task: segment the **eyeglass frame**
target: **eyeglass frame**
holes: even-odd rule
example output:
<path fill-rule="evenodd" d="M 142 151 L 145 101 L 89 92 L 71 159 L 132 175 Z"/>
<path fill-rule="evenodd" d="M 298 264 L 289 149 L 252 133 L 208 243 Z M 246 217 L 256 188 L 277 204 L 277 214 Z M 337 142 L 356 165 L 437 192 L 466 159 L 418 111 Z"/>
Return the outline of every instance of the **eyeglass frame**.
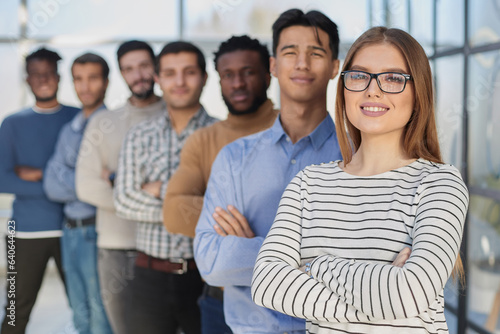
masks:
<path fill-rule="evenodd" d="M 389 71 L 389 72 L 374 73 L 370 73 L 365 71 L 357 70 L 348 70 L 346 71 L 342 71 L 341 74 L 343 84 L 344 88 L 350 91 L 355 92 L 360 92 L 364 91 L 370 86 L 372 79 L 375 79 L 380 90 L 385 93 L 390 94 L 397 94 L 401 93 L 405 90 L 407 82 L 409 81 L 413 81 L 413 77 L 411 75 L 397 72 L 393 72 Z M 389 73 L 401 75 L 404 77 L 405 81 L 402 90 L 398 92 L 388 92 L 383 89 L 382 88 L 380 83 L 378 79 L 378 76 L 383 74 L 387 74 Z M 345 79 L 345 75 L 346 73 L 350 73 L 353 72 L 360 72 L 366 74 L 370 76 L 370 80 L 369 80 L 367 85 L 364 89 L 360 90 L 353 90 L 346 87 Z"/>

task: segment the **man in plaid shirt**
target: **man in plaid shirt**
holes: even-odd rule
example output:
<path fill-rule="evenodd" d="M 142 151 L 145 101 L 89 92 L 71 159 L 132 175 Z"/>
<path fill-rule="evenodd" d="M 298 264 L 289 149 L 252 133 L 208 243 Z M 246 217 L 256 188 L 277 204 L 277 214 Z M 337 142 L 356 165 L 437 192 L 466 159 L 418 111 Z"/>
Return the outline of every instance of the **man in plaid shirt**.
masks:
<path fill-rule="evenodd" d="M 131 333 L 175 333 L 180 327 L 185 334 L 200 333 L 200 315 L 197 302 L 202 290 L 202 282 L 193 257 L 192 238 L 178 234 L 169 234 L 162 224 L 162 205 L 169 179 L 178 167 L 181 148 L 189 135 L 199 128 L 212 124 L 217 120 L 209 116 L 199 101 L 207 76 L 204 56 L 196 46 L 185 42 L 173 42 L 166 45 L 157 57 L 155 80 L 163 91 L 163 97 L 167 105 L 165 114 L 134 126 L 128 133 L 121 150 L 115 185 L 115 203 L 119 217 L 137 221 L 137 246 L 138 254 L 135 265 L 135 278 L 132 284 L 134 298 L 132 326 Z"/>

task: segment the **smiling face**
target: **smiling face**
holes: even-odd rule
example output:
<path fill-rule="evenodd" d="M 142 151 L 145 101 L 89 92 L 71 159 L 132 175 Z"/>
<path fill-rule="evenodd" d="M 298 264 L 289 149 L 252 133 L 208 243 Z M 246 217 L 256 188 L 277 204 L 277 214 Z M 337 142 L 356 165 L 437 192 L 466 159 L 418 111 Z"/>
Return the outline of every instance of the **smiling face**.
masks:
<path fill-rule="evenodd" d="M 225 53 L 218 60 L 217 65 L 217 69 L 219 73 L 222 96 L 229 110 L 233 114 L 245 114 L 255 112 L 267 98 L 267 89 L 270 83 L 270 75 L 264 67 L 260 55 L 257 51 L 249 50 L 236 50 L 236 51 Z"/>
<path fill-rule="evenodd" d="M 344 89 L 346 115 L 350 122 L 361 132 L 361 136 L 390 134 L 402 137 L 404 129 L 412 114 L 415 101 L 413 81 L 408 81 L 403 92 L 396 94 L 389 94 L 381 91 L 375 79 L 372 79 L 367 89 L 361 92 L 354 92 Z M 369 45 L 360 49 L 354 57 L 351 66 L 348 70 L 359 70 L 371 73 L 394 72 L 409 74 L 409 69 L 402 54 L 397 48 L 390 44 L 384 43 L 380 44 Z"/>
<path fill-rule="evenodd" d="M 293 101 L 300 103 L 317 102 L 319 98 L 324 100 L 326 105 L 326 92 L 329 81 L 337 75 L 339 61 L 332 59 L 332 52 L 329 47 L 329 38 L 327 33 L 318 28 L 316 36 L 314 27 L 296 26 L 292 26 L 282 30 L 276 50 L 276 57 L 271 57 L 270 62 L 271 73 L 279 80 L 281 99 Z"/>
<path fill-rule="evenodd" d="M 189 109 L 198 107 L 201 94 L 207 78 L 207 76 L 199 67 L 196 54 L 192 52 L 180 52 L 178 53 L 169 53 L 162 56 L 159 61 L 159 71 L 155 79 L 163 92 L 163 97 L 167 104 L 168 110 L 183 109 Z"/>
<path fill-rule="evenodd" d="M 48 102 L 56 100 L 59 81 L 59 77 L 55 65 L 44 59 L 34 59 L 29 62 L 27 69 L 28 76 L 26 80 L 34 95 L 37 102 Z"/>

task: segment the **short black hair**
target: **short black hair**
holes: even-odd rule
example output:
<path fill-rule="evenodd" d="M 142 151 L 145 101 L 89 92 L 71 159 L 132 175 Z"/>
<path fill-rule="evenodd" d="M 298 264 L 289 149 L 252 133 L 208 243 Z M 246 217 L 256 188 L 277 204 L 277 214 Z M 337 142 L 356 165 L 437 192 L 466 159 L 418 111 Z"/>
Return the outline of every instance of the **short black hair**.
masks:
<path fill-rule="evenodd" d="M 151 57 L 152 62 L 154 63 L 155 57 L 154 52 L 151 46 L 147 43 L 143 41 L 135 40 L 132 40 L 125 42 L 120 45 L 117 51 L 117 59 L 119 67 L 121 70 L 120 61 L 121 57 L 123 56 L 130 51 L 143 50 L 147 51 Z"/>
<path fill-rule="evenodd" d="M 156 58 L 156 73 L 158 74 L 159 72 L 160 58 L 168 54 L 174 53 L 175 54 L 183 52 L 188 52 L 196 54 L 197 58 L 197 62 L 200 69 L 203 74 L 206 74 L 206 62 L 205 57 L 202 51 L 198 47 L 191 43 L 182 41 L 175 41 L 165 45 Z"/>
<path fill-rule="evenodd" d="M 315 28 L 317 37 L 319 42 L 319 37 L 316 32 L 318 28 L 328 34 L 329 38 L 329 46 L 332 52 L 333 59 L 338 59 L 339 43 L 338 29 L 337 25 L 324 14 L 316 10 L 313 10 L 306 13 L 299 9 L 294 8 L 283 12 L 274 23 L 272 27 L 273 35 L 273 55 L 276 56 L 277 47 L 279 43 L 280 33 L 286 28 L 293 26 L 302 26 Z"/>
<path fill-rule="evenodd" d="M 270 70 L 269 61 L 270 55 L 267 47 L 265 44 L 261 44 L 257 39 L 253 39 L 246 35 L 240 36 L 233 36 L 226 41 L 221 43 L 218 50 L 214 54 L 215 58 L 214 59 L 215 69 L 217 70 L 218 59 L 224 54 L 240 50 L 246 50 L 255 51 L 259 53 L 262 64 L 268 74 Z"/>
<path fill-rule="evenodd" d="M 74 65 L 77 64 L 96 63 L 101 65 L 103 79 L 107 80 L 109 76 L 109 67 L 105 59 L 98 55 L 93 53 L 86 53 L 76 58 L 73 62 L 71 69 L 73 69 Z"/>
<path fill-rule="evenodd" d="M 31 61 L 36 60 L 43 60 L 47 61 L 52 64 L 53 64 L 57 73 L 57 62 L 62 59 L 59 54 L 53 51 L 49 50 L 44 47 L 41 47 L 41 48 L 35 51 L 28 55 L 25 59 L 25 63 L 26 73 L 29 74 L 28 71 L 28 66 Z"/>

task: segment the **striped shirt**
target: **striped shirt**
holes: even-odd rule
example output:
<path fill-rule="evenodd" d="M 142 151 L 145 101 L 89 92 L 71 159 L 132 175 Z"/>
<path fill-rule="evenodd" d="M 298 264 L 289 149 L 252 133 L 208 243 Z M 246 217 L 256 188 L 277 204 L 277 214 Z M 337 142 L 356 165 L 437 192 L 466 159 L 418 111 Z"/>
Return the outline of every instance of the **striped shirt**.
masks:
<path fill-rule="evenodd" d="M 187 259 L 193 257 L 192 238 L 168 233 L 162 223 L 162 207 L 168 181 L 179 165 L 180 152 L 186 140 L 195 130 L 213 123 L 217 120 L 209 116 L 203 106 L 190 120 L 180 134 L 176 133 L 167 112 L 163 115 L 140 123 L 130 129 L 126 137 L 120 153 L 119 163 L 114 192 L 117 215 L 123 218 L 137 221 L 137 249 L 151 256 L 164 259 L 171 258 L 183 258 Z M 157 198 L 142 190 L 142 184 L 156 181 L 163 181 L 161 198 Z"/>
<path fill-rule="evenodd" d="M 432 163 L 426 160 L 419 159 L 409 165 L 374 176 L 356 176 L 348 174 L 338 167 L 338 161 L 306 168 L 293 179 L 283 194 L 275 221 L 259 253 L 252 281 L 252 297 L 257 304 L 291 315 L 307 319 L 307 331 L 311 333 L 448 333 L 445 319 L 443 289 L 451 273 L 459 251 L 468 203 L 468 192 L 457 169 L 450 165 Z M 411 255 L 402 268 L 390 264 L 404 247 L 412 247 Z M 297 269 L 311 262 L 311 277 Z"/>

